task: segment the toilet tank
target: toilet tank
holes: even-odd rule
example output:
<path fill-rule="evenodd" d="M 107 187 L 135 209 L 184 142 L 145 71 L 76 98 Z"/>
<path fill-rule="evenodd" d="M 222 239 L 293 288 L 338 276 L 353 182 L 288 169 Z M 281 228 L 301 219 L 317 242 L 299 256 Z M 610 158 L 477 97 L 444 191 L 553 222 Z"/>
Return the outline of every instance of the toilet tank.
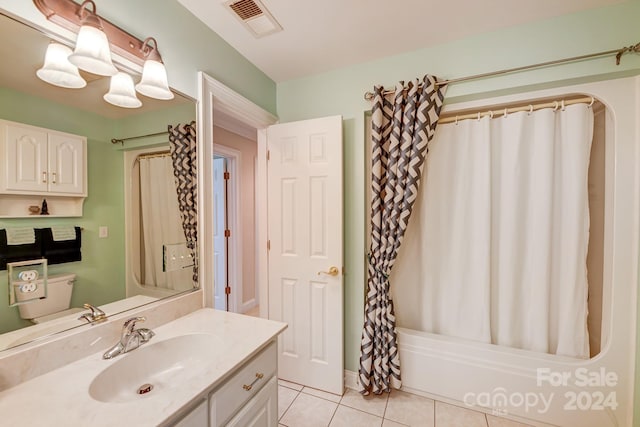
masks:
<path fill-rule="evenodd" d="M 29 302 L 24 303 L 19 305 L 20 317 L 24 319 L 33 319 L 65 310 L 69 308 L 72 294 L 73 286 L 76 276 L 75 274 L 62 274 L 48 276 L 46 297 Z M 36 280 L 37 290 L 29 293 L 22 298 L 25 299 L 31 299 L 38 296 L 44 297 L 45 294 L 42 280 Z M 19 290 L 16 290 L 16 298 L 19 302 L 22 296 Z"/>

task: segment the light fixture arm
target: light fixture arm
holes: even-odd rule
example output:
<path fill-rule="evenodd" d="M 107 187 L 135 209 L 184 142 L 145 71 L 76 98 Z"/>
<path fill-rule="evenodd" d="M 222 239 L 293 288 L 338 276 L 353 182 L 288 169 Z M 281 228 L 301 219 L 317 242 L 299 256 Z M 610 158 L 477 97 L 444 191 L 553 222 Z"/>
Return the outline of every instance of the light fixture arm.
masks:
<path fill-rule="evenodd" d="M 163 62 L 158 49 L 158 45 L 156 40 L 152 37 L 147 37 L 144 41 L 141 49 L 143 54 L 146 59 L 154 60 L 161 63 Z M 153 41 L 153 47 L 149 45 Z"/>
<path fill-rule="evenodd" d="M 36 7 L 48 20 L 76 33 L 85 20 L 95 17 L 101 26 L 109 41 L 111 52 L 121 56 L 134 63 L 142 66 L 147 56 L 143 50 L 145 43 L 137 38 L 103 18 L 97 15 L 95 3 L 91 0 L 85 0 L 81 5 L 72 0 L 33 0 Z M 93 5 L 93 11 L 87 10 L 87 4 Z M 156 49 L 152 49 L 157 52 L 157 44 Z"/>
<path fill-rule="evenodd" d="M 93 6 L 93 10 L 90 12 L 96 15 L 97 15 L 95 3 L 91 0 L 85 0 L 80 6 L 78 12 L 78 16 L 80 20 L 86 19 L 85 18 L 86 10 L 85 5 L 90 4 Z"/>
<path fill-rule="evenodd" d="M 88 25 L 96 28 L 102 31 L 104 31 L 101 20 L 97 14 L 96 4 L 91 0 L 85 0 L 80 6 L 77 14 L 80 21 L 80 25 Z M 87 11 L 86 5 L 93 5 L 93 10 L 88 12 Z"/>

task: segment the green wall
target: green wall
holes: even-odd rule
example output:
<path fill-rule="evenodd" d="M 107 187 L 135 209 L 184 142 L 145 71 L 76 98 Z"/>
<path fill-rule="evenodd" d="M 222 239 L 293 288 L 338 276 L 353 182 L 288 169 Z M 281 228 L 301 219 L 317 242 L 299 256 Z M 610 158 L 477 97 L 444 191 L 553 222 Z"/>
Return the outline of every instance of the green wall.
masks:
<path fill-rule="evenodd" d="M 88 182 L 88 195 L 84 204 L 83 216 L 78 218 L 52 218 L 0 219 L 0 228 L 19 226 L 47 227 L 53 225 L 75 225 L 83 227 L 82 238 L 82 261 L 49 266 L 49 275 L 70 272 L 77 274 L 71 305 L 78 307 L 87 302 L 99 305 L 125 298 L 124 230 L 123 167 L 122 153 L 115 150 L 110 142 L 113 125 L 112 121 L 96 115 L 7 89 L 0 89 L 0 118 L 8 120 L 80 135 L 87 136 Z M 0 271 L 0 333 L 30 324 L 20 319 L 16 306 L 8 308 L 7 271 Z M 98 226 L 109 226 L 109 238 L 98 238 Z M 55 199 L 49 198 L 48 203 L 51 208 L 55 208 Z"/>
<path fill-rule="evenodd" d="M 420 50 L 277 84 L 277 107 L 280 120 L 286 122 L 332 115 L 342 115 L 344 120 L 344 190 L 345 270 L 345 370 L 357 371 L 363 316 L 365 269 L 365 166 L 364 116 L 371 104 L 363 99 L 363 94 L 377 84 L 392 87 L 400 80 L 408 80 L 430 73 L 444 79 L 458 77 L 619 48 L 637 43 L 639 39 L 637 19 L 640 15 L 640 1 L 631 1 L 614 6 L 591 10 L 518 27 L 510 28 Z M 640 55 L 624 55 L 621 66 L 616 66 L 613 57 L 582 62 L 471 82 L 451 85 L 446 96 L 447 103 L 527 91 L 547 87 L 563 86 L 574 83 L 615 78 L 640 73 Z M 640 400 L 636 400 L 636 407 L 640 409 Z"/>

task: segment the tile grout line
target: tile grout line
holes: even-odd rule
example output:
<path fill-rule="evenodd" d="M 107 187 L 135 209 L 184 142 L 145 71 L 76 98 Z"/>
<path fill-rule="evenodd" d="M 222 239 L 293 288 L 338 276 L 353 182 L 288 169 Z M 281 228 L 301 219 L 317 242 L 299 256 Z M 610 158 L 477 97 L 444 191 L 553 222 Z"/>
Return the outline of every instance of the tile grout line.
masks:
<path fill-rule="evenodd" d="M 344 395 L 340 396 L 340 400 L 337 402 L 334 401 L 320 396 L 309 393 L 303 392 L 304 389 L 299 392 L 299 393 L 303 393 L 306 395 L 319 398 L 320 399 L 334 403 L 340 404 Z M 315 389 L 313 390 L 318 390 L 316 389 Z M 321 390 L 320 390 L 318 391 L 323 391 Z M 330 392 L 329 394 L 331 394 Z"/>
<path fill-rule="evenodd" d="M 327 426 L 328 427 L 330 426 L 332 421 L 335 416 L 335 415 L 337 412 L 337 410 L 340 405 L 341 404 L 337 403 L 332 415 Z M 331 402 L 334 403 L 336 402 Z"/>
<path fill-rule="evenodd" d="M 382 417 L 383 419 L 383 423 L 381 424 L 384 424 L 384 420 L 386 419 L 386 413 L 388 406 L 389 400 L 391 393 L 392 392 L 388 392 L 387 395 L 386 401 L 385 402 L 385 406 Z"/>
<path fill-rule="evenodd" d="M 433 426 L 436 427 L 437 427 L 436 422 L 436 400 L 434 399 L 432 399 L 433 405 Z"/>
<path fill-rule="evenodd" d="M 382 420 L 384 420 L 384 416 L 379 416 L 370 412 L 368 412 L 359 408 L 351 407 L 351 406 L 339 403 L 338 406 L 340 406 L 353 410 L 360 412 L 364 414 L 373 416 Z"/>
<path fill-rule="evenodd" d="M 283 412 L 282 416 L 278 419 L 278 423 L 280 424 L 280 421 L 285 415 L 292 405 L 295 400 L 297 399 L 301 392 L 299 391 L 297 391 L 297 393 L 295 397 Z M 292 390 L 291 388 L 290 390 Z"/>

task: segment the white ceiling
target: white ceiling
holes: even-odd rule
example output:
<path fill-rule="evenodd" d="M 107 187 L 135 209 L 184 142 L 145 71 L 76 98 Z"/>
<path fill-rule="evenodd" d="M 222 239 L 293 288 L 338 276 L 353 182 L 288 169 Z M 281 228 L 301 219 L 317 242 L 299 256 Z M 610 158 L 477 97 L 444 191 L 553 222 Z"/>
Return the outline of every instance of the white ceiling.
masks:
<path fill-rule="evenodd" d="M 251 35 L 223 4 L 225 0 L 177 0 L 276 82 L 280 82 L 435 45 L 483 33 L 592 8 L 623 2 L 623 0 L 449 0 L 437 2 L 430 0 L 263 0 L 261 1 L 285 30 L 259 39 Z"/>

